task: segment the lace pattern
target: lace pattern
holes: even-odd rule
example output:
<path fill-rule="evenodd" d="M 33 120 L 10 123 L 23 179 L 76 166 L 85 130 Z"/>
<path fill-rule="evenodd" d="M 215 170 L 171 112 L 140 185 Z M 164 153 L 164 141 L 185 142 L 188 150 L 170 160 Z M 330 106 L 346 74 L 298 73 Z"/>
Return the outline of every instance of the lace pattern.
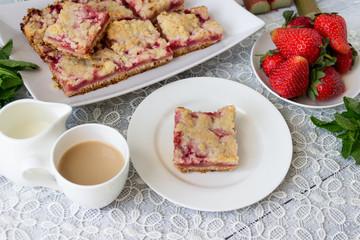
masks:
<path fill-rule="evenodd" d="M 360 167 L 356 166 L 353 161 L 343 159 L 340 154 L 341 141 L 328 132 L 315 127 L 308 118 L 313 115 L 324 120 L 329 119 L 337 111 L 345 110 L 343 105 L 329 109 L 309 109 L 289 104 L 279 99 L 263 88 L 252 71 L 250 63 L 250 54 L 252 46 L 261 34 L 282 24 L 282 13 L 284 9 L 280 10 L 258 16 L 266 22 L 265 27 L 227 51 L 189 70 L 161 82 L 125 95 L 85 106 L 75 107 L 67 123 L 67 128 L 86 123 L 100 123 L 116 128 L 126 137 L 130 119 L 137 106 L 151 93 L 165 84 L 185 78 L 204 76 L 225 78 L 247 85 L 264 95 L 275 105 L 284 117 L 291 132 L 294 149 L 290 170 L 280 186 L 266 198 L 248 207 L 227 212 L 206 212 L 191 210 L 172 203 L 151 190 L 143 181 L 132 166 L 124 189 L 115 202 L 100 210 L 89 210 L 72 203 L 60 192 L 40 187 L 30 188 L 20 186 L 8 180 L 4 177 L 0 177 L 0 239 L 186 239 L 346 239 L 360 239 Z M 346 19 L 348 24 L 349 40 L 356 49 L 360 49 L 360 16 L 357 11 L 360 7 L 360 1 L 334 1 L 318 0 L 318 6 L 325 12 L 336 11 Z M 16 98 L 30 98 L 30 95 L 24 87 L 18 94 Z M 295 5 L 290 8 L 295 10 Z"/>

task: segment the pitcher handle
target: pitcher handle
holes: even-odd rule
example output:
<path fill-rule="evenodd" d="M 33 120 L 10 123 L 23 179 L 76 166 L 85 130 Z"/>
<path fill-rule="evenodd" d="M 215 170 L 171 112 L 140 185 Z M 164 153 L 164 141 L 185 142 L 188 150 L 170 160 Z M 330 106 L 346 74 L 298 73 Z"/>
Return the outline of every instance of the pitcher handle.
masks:
<path fill-rule="evenodd" d="M 23 162 L 21 172 L 23 179 L 32 184 L 35 186 L 41 186 L 50 188 L 55 190 L 59 190 L 59 187 L 55 179 L 55 177 L 50 167 L 46 165 L 46 160 L 38 157 L 32 156 L 34 157 L 30 157 L 24 161 Z"/>

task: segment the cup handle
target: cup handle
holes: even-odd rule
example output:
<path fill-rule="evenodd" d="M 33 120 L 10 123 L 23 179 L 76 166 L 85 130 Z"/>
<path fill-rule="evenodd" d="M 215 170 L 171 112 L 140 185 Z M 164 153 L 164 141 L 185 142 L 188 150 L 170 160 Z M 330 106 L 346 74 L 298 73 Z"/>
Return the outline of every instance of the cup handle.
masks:
<path fill-rule="evenodd" d="M 34 185 L 35 186 L 41 186 L 50 188 L 55 190 L 59 190 L 59 187 L 55 179 L 55 177 L 51 170 L 49 166 L 47 166 L 46 162 L 44 159 L 37 157 L 30 157 L 23 161 L 21 172 L 23 179 L 28 182 Z"/>

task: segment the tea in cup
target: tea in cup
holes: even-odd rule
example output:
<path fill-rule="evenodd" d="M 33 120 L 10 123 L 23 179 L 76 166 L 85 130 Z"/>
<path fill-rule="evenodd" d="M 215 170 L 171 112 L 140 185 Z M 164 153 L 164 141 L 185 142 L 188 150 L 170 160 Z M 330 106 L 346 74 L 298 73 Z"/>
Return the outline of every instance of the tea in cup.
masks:
<path fill-rule="evenodd" d="M 50 162 L 53 175 L 60 190 L 64 192 L 67 197 L 74 202 L 86 208 L 100 208 L 106 206 L 116 199 L 124 187 L 128 174 L 130 158 L 129 157 L 129 151 L 127 143 L 124 137 L 116 130 L 110 127 L 99 124 L 84 124 L 70 129 L 61 135 L 55 143 L 51 153 Z"/>

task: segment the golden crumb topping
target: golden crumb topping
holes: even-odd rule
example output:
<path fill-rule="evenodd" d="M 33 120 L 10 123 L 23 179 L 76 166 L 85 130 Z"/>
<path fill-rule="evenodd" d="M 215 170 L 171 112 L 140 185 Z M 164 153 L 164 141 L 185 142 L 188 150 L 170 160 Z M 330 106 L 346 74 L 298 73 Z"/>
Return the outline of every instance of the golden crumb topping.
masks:
<path fill-rule="evenodd" d="M 162 33 L 168 41 L 172 42 L 176 42 L 177 46 L 185 46 L 190 41 L 198 41 L 210 39 L 215 35 L 222 35 L 222 28 L 217 22 L 210 18 L 206 6 L 200 6 L 202 7 L 192 8 L 189 13 L 180 13 L 174 12 L 170 13 L 166 12 L 162 12 L 157 18 L 158 24 L 160 28 Z"/>
<path fill-rule="evenodd" d="M 238 160 L 238 156 L 237 154 L 238 148 L 235 136 L 235 124 L 234 120 L 235 116 L 235 107 L 231 105 L 223 108 L 214 113 L 194 112 L 188 109 L 181 107 L 176 108 L 175 115 L 175 121 L 174 136 L 178 136 L 174 141 L 176 145 L 174 152 L 174 162 L 178 164 L 197 164 L 204 161 L 216 163 L 237 164 Z"/>
<path fill-rule="evenodd" d="M 120 3 L 113 1 L 89 1 L 87 4 L 92 7 L 98 11 L 104 12 L 109 14 L 111 20 L 115 20 L 130 19 L 134 18 L 134 15 L 132 11 L 124 6 Z"/>
<path fill-rule="evenodd" d="M 88 81 L 93 81 L 97 78 L 101 78 L 102 76 L 106 76 L 111 74 L 118 70 L 119 68 L 118 64 L 122 62 L 120 59 L 111 49 L 105 48 L 94 52 L 92 56 L 92 60 L 82 59 L 77 59 L 79 58 L 63 55 L 55 65 L 55 67 L 58 71 L 57 72 L 58 78 L 66 80 L 67 85 L 76 86 L 79 82 Z"/>
<path fill-rule="evenodd" d="M 68 2 L 66 2 L 63 6 L 56 23 L 48 27 L 45 32 L 44 41 L 57 47 L 64 44 L 68 45 L 69 48 L 74 49 L 75 52 L 78 51 L 82 54 L 86 54 L 91 46 L 94 40 L 102 29 L 107 15 L 101 12 L 96 12 L 90 7 L 86 5 Z"/>
<path fill-rule="evenodd" d="M 60 14 L 61 4 L 55 3 L 55 5 L 51 5 L 51 7 L 45 8 L 41 10 L 31 9 L 29 10 L 28 15 L 24 17 L 22 24 L 21 24 L 23 32 L 34 47 L 40 56 L 43 57 L 46 52 L 49 51 L 49 47 L 46 46 L 43 40 L 45 33 L 46 29 L 50 26 L 54 24 L 58 18 L 59 12 Z"/>
<path fill-rule="evenodd" d="M 111 22 L 107 30 L 107 38 L 111 47 L 122 59 L 126 67 L 131 67 L 132 65 L 142 61 L 145 59 L 160 59 L 165 57 L 169 54 L 167 49 L 170 44 L 160 37 L 160 34 L 149 20 L 143 21 L 144 20 L 124 20 Z"/>
<path fill-rule="evenodd" d="M 151 19 L 163 11 L 167 11 L 182 10 L 184 9 L 184 0 L 125 0 L 134 10 L 142 19 Z"/>

